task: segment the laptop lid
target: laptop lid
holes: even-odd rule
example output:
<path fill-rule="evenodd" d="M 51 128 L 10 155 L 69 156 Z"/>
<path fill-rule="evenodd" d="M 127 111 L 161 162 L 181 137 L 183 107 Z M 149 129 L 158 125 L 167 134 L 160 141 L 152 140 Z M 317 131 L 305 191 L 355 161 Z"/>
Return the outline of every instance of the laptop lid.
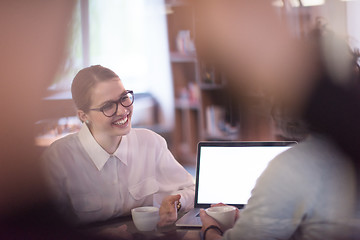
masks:
<path fill-rule="evenodd" d="M 242 208 L 247 202 L 257 179 L 272 159 L 282 152 L 288 149 L 297 142 L 289 141 L 253 142 L 224 141 L 218 142 L 212 141 L 198 142 L 197 153 L 196 180 L 195 197 L 194 208 L 208 208 L 212 204 L 220 203 L 220 202 Z"/>

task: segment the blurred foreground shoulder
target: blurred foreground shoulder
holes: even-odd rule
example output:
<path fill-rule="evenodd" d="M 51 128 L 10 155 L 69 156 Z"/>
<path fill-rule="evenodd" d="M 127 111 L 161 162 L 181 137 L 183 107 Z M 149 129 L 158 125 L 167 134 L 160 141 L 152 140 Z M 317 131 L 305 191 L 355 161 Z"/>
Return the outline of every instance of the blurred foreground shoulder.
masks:
<path fill-rule="evenodd" d="M 45 151 L 45 153 L 50 152 L 61 150 L 70 149 L 68 148 L 73 148 L 75 143 L 77 140 L 77 133 L 72 133 L 56 140 L 50 144 L 50 145 Z"/>

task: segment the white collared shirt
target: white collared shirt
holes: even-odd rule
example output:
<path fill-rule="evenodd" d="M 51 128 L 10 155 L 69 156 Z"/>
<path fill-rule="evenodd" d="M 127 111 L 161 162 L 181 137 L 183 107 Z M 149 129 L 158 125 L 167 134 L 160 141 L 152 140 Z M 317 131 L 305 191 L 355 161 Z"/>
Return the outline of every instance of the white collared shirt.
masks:
<path fill-rule="evenodd" d="M 73 220 L 83 223 L 104 220 L 123 215 L 129 214 L 132 208 L 140 206 L 159 206 L 164 196 L 180 193 L 181 197 L 182 208 L 187 209 L 193 207 L 194 195 L 194 181 L 192 177 L 175 159 L 167 147 L 166 141 L 159 135 L 147 129 L 132 129 L 128 135 L 123 136 L 118 148 L 113 154 L 108 154 L 95 140 L 87 126 L 84 124 L 78 133 L 71 134 L 54 142 L 45 152 L 43 156 L 51 188 L 54 190 L 57 202 L 62 212 Z"/>

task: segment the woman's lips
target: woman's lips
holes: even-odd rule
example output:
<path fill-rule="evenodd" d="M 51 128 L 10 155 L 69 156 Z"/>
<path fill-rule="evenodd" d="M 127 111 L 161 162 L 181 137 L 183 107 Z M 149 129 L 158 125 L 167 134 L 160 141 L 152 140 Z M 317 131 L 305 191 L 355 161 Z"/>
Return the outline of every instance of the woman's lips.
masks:
<path fill-rule="evenodd" d="M 113 125 L 120 127 L 127 127 L 129 123 L 131 114 L 131 112 L 127 113 L 126 115 L 120 116 L 122 117 L 112 122 Z"/>
<path fill-rule="evenodd" d="M 124 117 L 126 118 L 119 119 L 118 121 L 113 122 L 113 124 L 118 125 L 124 125 L 128 120 L 128 116 Z"/>

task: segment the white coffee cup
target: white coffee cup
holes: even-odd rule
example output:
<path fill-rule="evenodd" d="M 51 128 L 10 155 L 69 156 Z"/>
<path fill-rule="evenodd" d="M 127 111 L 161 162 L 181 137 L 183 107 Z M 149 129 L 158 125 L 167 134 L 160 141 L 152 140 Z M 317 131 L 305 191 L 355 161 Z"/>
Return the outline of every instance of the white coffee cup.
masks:
<path fill-rule="evenodd" d="M 160 218 L 159 213 L 159 208 L 150 206 L 146 207 L 140 207 L 132 209 L 131 212 L 133 221 L 136 227 L 139 231 L 151 231 L 155 229 Z"/>
<path fill-rule="evenodd" d="M 211 207 L 205 210 L 207 214 L 216 220 L 220 225 L 220 226 L 224 231 L 230 228 L 232 228 L 235 222 L 236 211 L 236 207 L 232 206 L 217 206 L 215 207 Z"/>

